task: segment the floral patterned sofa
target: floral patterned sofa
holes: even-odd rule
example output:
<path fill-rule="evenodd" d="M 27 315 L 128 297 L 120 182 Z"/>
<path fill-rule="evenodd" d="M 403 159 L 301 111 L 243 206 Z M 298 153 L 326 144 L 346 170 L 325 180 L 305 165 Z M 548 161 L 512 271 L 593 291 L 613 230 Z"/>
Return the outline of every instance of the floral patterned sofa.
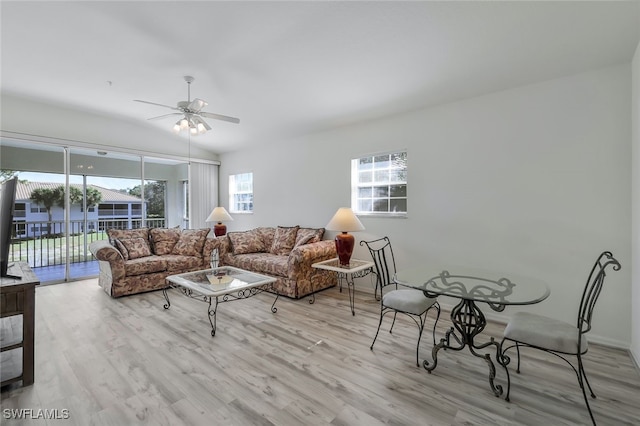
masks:
<path fill-rule="evenodd" d="M 143 228 L 130 230 L 109 229 L 107 233 L 110 240 L 93 241 L 88 248 L 99 261 L 99 284 L 112 298 L 160 289 L 166 287 L 165 278 L 170 275 L 209 268 L 212 252 L 217 243 L 214 238 L 207 238 L 210 229 L 181 230 L 176 228 L 165 229 L 161 228 Z"/>
<path fill-rule="evenodd" d="M 325 271 L 312 268 L 311 264 L 336 257 L 335 243 L 331 240 L 323 240 L 324 228 L 280 227 L 261 227 L 242 232 L 230 232 L 222 237 L 218 237 L 219 261 L 220 266 L 228 265 L 270 276 L 278 280 L 273 284 L 278 294 L 297 299 L 324 289 L 335 286 L 337 282 L 336 274 L 330 271 Z"/>

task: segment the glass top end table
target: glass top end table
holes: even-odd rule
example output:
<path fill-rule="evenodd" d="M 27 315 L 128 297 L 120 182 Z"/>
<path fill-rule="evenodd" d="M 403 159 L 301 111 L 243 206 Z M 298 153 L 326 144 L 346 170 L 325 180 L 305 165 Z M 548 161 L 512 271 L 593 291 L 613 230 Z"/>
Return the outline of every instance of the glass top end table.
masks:
<path fill-rule="evenodd" d="M 355 315 L 354 300 L 354 279 L 357 278 L 363 277 L 373 272 L 374 263 L 371 261 L 367 261 L 351 258 L 349 265 L 341 265 L 338 258 L 335 258 L 312 264 L 313 268 L 332 271 L 337 273 L 340 284 L 340 291 L 342 291 L 342 280 L 346 281 L 348 289 L 350 306 L 352 315 Z"/>

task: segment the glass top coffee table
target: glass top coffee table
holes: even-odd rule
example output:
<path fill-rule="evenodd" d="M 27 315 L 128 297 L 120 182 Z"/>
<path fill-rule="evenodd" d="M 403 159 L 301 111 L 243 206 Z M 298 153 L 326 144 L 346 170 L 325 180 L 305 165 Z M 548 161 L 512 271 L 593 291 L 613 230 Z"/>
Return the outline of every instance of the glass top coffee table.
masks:
<path fill-rule="evenodd" d="M 166 280 L 169 285 L 162 290 L 166 301 L 164 309 L 169 309 L 170 302 L 167 290 L 173 288 L 180 290 L 185 296 L 208 303 L 208 317 L 212 328 L 211 335 L 215 337 L 217 324 L 216 315 L 219 303 L 245 299 L 266 291 L 275 292 L 275 299 L 271 307 L 273 313 L 277 312 L 275 304 L 279 296 L 273 285 L 276 279 L 268 276 L 228 266 L 223 266 L 217 268 L 191 272 L 168 276 Z"/>

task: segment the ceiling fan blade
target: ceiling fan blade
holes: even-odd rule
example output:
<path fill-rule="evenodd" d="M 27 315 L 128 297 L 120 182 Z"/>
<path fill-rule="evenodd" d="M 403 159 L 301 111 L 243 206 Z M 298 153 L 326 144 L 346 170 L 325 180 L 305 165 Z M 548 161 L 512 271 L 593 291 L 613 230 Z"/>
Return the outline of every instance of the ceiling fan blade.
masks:
<path fill-rule="evenodd" d="M 172 113 L 166 114 L 159 116 L 149 118 L 146 120 L 156 120 L 161 119 L 172 116 L 179 116 L 183 115 L 182 113 L 178 112 L 174 113 Z"/>
<path fill-rule="evenodd" d="M 209 104 L 205 101 L 198 98 L 195 98 L 187 107 L 187 109 L 192 110 L 190 111 L 198 112 L 203 108 Z"/>
<path fill-rule="evenodd" d="M 236 124 L 240 122 L 240 119 L 223 115 L 206 112 L 200 112 L 199 115 L 209 118 L 231 122 Z"/>
<path fill-rule="evenodd" d="M 149 104 L 159 106 L 172 109 L 174 110 L 178 110 L 179 112 L 179 109 L 175 107 L 157 103 L 141 100 L 135 100 L 133 101 Z"/>

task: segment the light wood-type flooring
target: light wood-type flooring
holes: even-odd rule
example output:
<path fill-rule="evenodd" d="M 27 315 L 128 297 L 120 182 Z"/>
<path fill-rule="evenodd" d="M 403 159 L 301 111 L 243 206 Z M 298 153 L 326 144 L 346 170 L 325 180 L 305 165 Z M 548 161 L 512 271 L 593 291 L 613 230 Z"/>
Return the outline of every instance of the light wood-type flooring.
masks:
<path fill-rule="evenodd" d="M 532 350 L 523 351 L 522 374 L 512 373 L 511 403 L 494 396 L 489 387 L 487 363 L 467 352 L 440 351 L 437 369 L 431 374 L 415 364 L 416 325 L 409 319 L 398 317 L 392 335 L 388 331 L 392 316 L 387 316 L 373 351 L 369 349 L 377 325 L 379 308 L 371 293 L 356 292 L 356 316 L 351 315 L 346 291 L 340 293 L 337 287 L 318 293 L 314 304 L 282 298 L 277 301 L 277 314 L 270 311 L 273 295 L 267 293 L 245 300 L 226 303 L 219 306 L 217 335 L 211 338 L 206 304 L 171 290 L 171 308 L 165 311 L 162 291 L 113 299 L 107 296 L 93 280 L 39 287 L 36 293 L 36 357 L 35 384 L 31 387 L 2 389 L 1 425 L 33 424 L 38 425 L 364 425 L 554 425 L 591 424 L 573 370 L 557 358 Z M 599 425 L 640 424 L 640 375 L 627 351 L 591 345 L 584 364 L 597 397 L 591 405 Z M 57 410 L 59 415 L 68 410 L 68 420 L 7 420 L 10 409 Z M 484 335 L 500 338 L 504 324 L 489 323 Z M 432 345 L 429 333 L 424 333 L 420 358 L 429 357 Z M 440 335 L 450 326 L 449 312 L 443 311 L 437 330 Z M 504 371 L 497 367 L 497 384 L 506 384 Z"/>

